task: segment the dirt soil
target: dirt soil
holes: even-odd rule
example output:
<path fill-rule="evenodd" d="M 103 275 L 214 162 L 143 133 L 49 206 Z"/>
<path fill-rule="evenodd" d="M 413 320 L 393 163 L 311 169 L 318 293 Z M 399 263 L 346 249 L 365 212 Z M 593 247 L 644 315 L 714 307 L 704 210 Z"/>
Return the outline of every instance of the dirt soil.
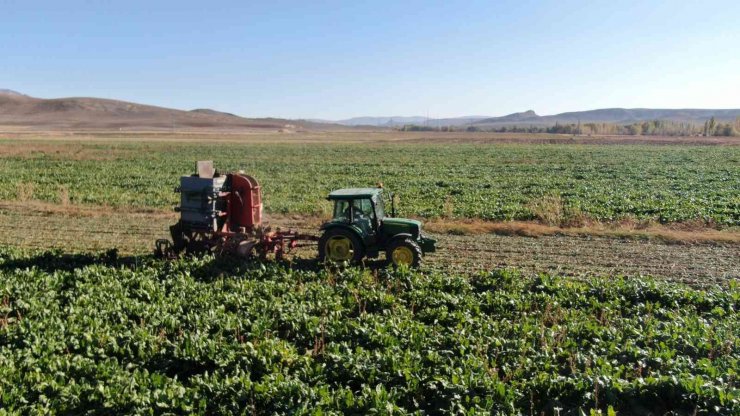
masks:
<path fill-rule="evenodd" d="M 457 235 L 435 233 L 430 236 L 438 240 L 438 252 L 428 256 L 425 261 L 428 266 L 463 271 L 483 271 L 499 267 L 519 268 L 531 273 L 549 272 L 576 277 L 586 275 L 622 275 L 631 276 L 650 275 L 657 278 L 700 286 L 726 283 L 730 279 L 740 279 L 740 244 L 729 242 L 702 242 L 678 244 L 656 239 L 621 238 L 617 236 L 557 235 L 528 236 L 491 234 Z M 38 203 L 0 202 L 0 244 L 40 249 L 59 248 L 65 251 L 93 251 L 117 248 L 121 254 L 146 255 L 152 251 L 155 239 L 168 237 L 168 226 L 177 220 L 177 213 L 160 211 L 120 211 L 97 207 L 58 206 Z M 298 216 L 273 216 L 269 223 L 275 227 L 292 228 L 308 233 L 315 232 L 315 220 L 309 221 Z M 303 258 L 312 258 L 316 252 L 315 248 L 305 248 L 295 254 Z"/>

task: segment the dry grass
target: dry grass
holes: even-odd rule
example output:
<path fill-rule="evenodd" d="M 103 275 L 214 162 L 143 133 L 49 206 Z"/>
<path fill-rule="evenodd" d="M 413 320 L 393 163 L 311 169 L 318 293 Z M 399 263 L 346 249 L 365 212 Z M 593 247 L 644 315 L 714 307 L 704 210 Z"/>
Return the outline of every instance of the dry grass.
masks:
<path fill-rule="evenodd" d="M 561 223 L 564 217 L 563 201 L 559 194 L 549 194 L 537 199 L 533 199 L 528 205 L 528 208 L 538 220 L 547 225 L 552 226 L 559 226 Z"/>
<path fill-rule="evenodd" d="M 63 144 L 46 142 L 0 142 L 0 157 L 8 157 L 28 159 L 38 158 L 42 157 L 60 160 L 73 160 L 77 161 L 86 160 L 106 161 L 128 156 L 134 154 L 133 150 L 116 149 L 106 148 L 95 148 L 86 146 L 82 143 L 67 143 Z"/>
<path fill-rule="evenodd" d="M 177 214 L 173 211 L 157 209 L 135 208 L 114 208 L 106 206 L 79 205 L 70 203 L 66 188 L 61 186 L 59 193 L 60 203 L 56 204 L 27 199 L 22 201 L 0 201 L 0 210 L 15 211 L 23 210 L 36 212 L 41 215 L 49 216 L 54 215 L 66 217 L 97 217 L 134 216 L 153 218 L 176 218 Z"/>
<path fill-rule="evenodd" d="M 528 205 L 529 210 L 532 212 L 539 222 L 551 226 L 555 226 L 563 228 L 584 227 L 594 222 L 577 207 L 566 205 L 559 194 L 548 194 L 541 198 L 532 200 Z"/>
<path fill-rule="evenodd" d="M 67 207 L 70 205 L 70 201 L 69 192 L 67 187 L 62 185 L 63 186 L 59 186 L 59 193 L 58 191 L 59 198 L 59 202 L 62 207 Z"/>
<path fill-rule="evenodd" d="M 21 182 L 16 184 L 17 194 L 17 200 L 20 202 L 26 202 L 32 200 L 34 196 L 35 191 L 35 187 L 33 183 Z"/>
<path fill-rule="evenodd" d="M 250 131 L 217 130 L 201 129 L 193 131 L 134 131 L 122 132 L 111 130 L 68 131 L 50 130 L 17 131 L 0 125 L 0 139 L 31 141 L 125 142 L 198 142 L 221 143 L 387 143 L 392 142 L 428 144 L 432 143 L 453 144 L 461 143 L 484 144 L 579 144 L 606 145 L 705 145 L 740 146 L 740 137 L 673 137 L 651 136 L 579 136 L 538 133 L 438 132 L 405 132 L 371 129 L 347 128 L 340 131 L 299 131 L 289 134 L 261 129 Z"/>
<path fill-rule="evenodd" d="M 668 225 L 637 223 L 600 223 L 590 222 L 586 225 L 580 226 L 566 226 L 562 227 L 534 222 L 511 221 L 505 222 L 497 222 L 472 219 L 464 220 L 437 219 L 425 222 L 425 228 L 431 232 L 455 235 L 473 235 L 490 234 L 533 237 L 559 235 L 574 236 L 592 236 L 633 239 L 659 240 L 669 243 L 685 244 L 700 243 L 719 243 L 740 244 L 740 231 L 733 229 L 719 230 L 696 224 L 683 223 Z"/>
<path fill-rule="evenodd" d="M 444 219 L 445 218 L 452 218 L 454 215 L 454 202 L 451 195 L 448 195 L 445 200 L 443 204 Z"/>
<path fill-rule="evenodd" d="M 491 222 L 479 220 L 456 220 L 440 219 L 438 220 L 431 220 L 424 223 L 424 228 L 430 232 L 455 235 L 474 235 L 485 234 L 512 235 L 534 237 L 545 235 L 555 235 L 561 228 L 530 222 Z"/>

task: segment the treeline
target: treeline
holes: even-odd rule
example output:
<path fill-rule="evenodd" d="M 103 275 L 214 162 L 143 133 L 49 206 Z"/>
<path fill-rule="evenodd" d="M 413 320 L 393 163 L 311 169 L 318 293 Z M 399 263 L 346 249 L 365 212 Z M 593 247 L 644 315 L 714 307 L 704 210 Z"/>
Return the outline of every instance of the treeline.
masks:
<path fill-rule="evenodd" d="M 666 136 L 740 136 L 740 116 L 733 122 L 723 123 L 719 122 L 713 117 L 701 125 L 691 123 L 660 120 L 654 120 L 622 125 L 614 123 L 577 123 L 563 124 L 557 123 L 553 126 L 511 126 L 489 127 L 467 126 L 434 126 L 405 125 L 397 129 L 401 131 L 441 131 L 445 132 L 456 131 L 481 132 L 547 133 L 558 134 L 599 135 L 643 135 Z"/>

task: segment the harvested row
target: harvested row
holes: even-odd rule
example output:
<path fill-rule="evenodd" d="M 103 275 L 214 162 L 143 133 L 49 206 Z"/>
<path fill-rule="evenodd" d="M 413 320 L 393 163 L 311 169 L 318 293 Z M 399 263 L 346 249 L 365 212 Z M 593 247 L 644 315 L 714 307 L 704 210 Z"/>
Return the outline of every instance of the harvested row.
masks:
<path fill-rule="evenodd" d="M 736 244 L 669 244 L 659 241 L 647 241 L 598 237 L 548 236 L 533 237 L 485 234 L 481 235 L 437 235 L 439 250 L 424 261 L 431 267 L 466 272 L 512 266 L 533 273 L 544 271 L 564 276 L 623 275 L 634 277 L 648 275 L 665 280 L 678 281 L 696 286 L 727 285 L 728 280 L 740 278 L 740 246 Z M 94 215 L 75 216 L 47 212 L 48 208 L 32 209 L 22 204 L 10 204 L 0 208 L 0 245 L 17 246 L 39 249 L 57 248 L 67 252 L 103 251 L 115 248 L 123 255 L 145 255 L 151 253 L 155 239 L 168 237 L 168 226 L 177 221 L 174 213 L 147 216 L 137 213 L 103 211 Z M 307 226 L 304 218 L 278 217 L 269 222 L 273 225 L 309 233 L 316 230 L 316 225 Z M 316 247 L 311 247 L 296 252 L 299 257 L 316 258 Z"/>

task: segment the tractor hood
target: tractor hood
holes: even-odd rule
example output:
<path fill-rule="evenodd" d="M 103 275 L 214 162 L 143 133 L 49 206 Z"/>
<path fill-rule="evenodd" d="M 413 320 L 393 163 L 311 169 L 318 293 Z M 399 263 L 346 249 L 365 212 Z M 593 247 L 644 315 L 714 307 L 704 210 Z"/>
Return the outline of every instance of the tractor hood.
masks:
<path fill-rule="evenodd" d="M 410 234 L 415 238 L 419 238 L 422 223 L 416 220 L 400 218 L 385 218 L 383 221 L 383 229 L 385 234 L 390 235 L 394 235 L 402 233 L 406 233 Z"/>

